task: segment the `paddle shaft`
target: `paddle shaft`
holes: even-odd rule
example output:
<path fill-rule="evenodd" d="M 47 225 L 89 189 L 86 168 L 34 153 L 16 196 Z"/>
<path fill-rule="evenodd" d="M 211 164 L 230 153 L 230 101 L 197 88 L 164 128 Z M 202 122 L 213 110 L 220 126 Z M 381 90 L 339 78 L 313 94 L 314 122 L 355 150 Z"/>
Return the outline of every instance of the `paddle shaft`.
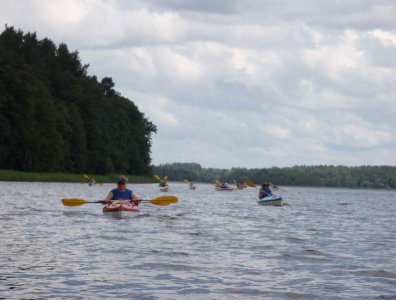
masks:
<path fill-rule="evenodd" d="M 124 200 L 125 199 L 121 199 L 115 200 L 112 199 L 108 201 L 103 200 L 95 201 L 85 201 L 84 204 L 87 203 L 97 203 L 106 204 L 107 202 L 114 201 Z M 151 201 L 153 200 L 141 199 L 137 199 L 135 200 L 125 200 L 127 201 L 134 202 L 132 201 L 147 202 Z"/>
<path fill-rule="evenodd" d="M 134 201 L 144 202 L 147 202 L 155 205 L 164 206 L 178 202 L 178 198 L 174 196 L 161 196 L 150 200 L 142 199 L 138 199 Z M 72 199 L 62 199 L 62 203 L 66 206 L 79 206 L 88 203 L 98 203 L 105 204 L 109 202 L 109 201 L 100 200 L 98 201 L 87 201 L 83 199 L 80 199 L 74 198 Z M 118 201 L 116 200 L 109 200 L 112 201 Z M 135 200 L 131 200 L 129 201 L 133 201 Z"/>

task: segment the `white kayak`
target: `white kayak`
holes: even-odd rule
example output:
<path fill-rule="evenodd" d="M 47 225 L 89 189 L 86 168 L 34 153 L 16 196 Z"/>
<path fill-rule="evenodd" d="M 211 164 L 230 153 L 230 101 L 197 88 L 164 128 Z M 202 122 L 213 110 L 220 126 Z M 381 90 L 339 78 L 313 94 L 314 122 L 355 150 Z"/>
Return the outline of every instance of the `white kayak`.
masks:
<path fill-rule="evenodd" d="M 169 187 L 167 184 L 166 186 L 160 187 L 160 191 L 163 192 L 168 192 L 169 188 Z"/>
<path fill-rule="evenodd" d="M 278 206 L 282 206 L 285 204 L 283 198 L 279 196 L 274 195 L 272 196 L 268 196 L 261 199 L 258 199 L 257 202 L 260 205 L 269 205 Z"/>

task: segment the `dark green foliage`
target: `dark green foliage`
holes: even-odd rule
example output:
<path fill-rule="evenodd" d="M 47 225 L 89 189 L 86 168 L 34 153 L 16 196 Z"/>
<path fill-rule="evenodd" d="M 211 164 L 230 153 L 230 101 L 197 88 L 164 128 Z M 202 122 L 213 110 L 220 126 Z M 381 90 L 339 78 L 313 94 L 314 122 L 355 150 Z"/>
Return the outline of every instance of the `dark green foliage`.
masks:
<path fill-rule="evenodd" d="M 356 167 L 334 166 L 297 166 L 286 168 L 282 168 L 274 167 L 266 169 L 258 169 L 232 168 L 231 170 L 223 169 L 206 169 L 195 163 L 174 163 L 151 167 L 152 175 L 167 176 L 170 180 L 181 181 L 185 179 L 198 182 L 213 182 L 217 180 L 230 183 L 236 182 L 241 183 L 248 179 L 258 184 L 266 181 L 271 182 L 276 185 L 300 186 L 345 187 L 354 188 L 358 187 L 365 188 L 396 188 L 396 167 L 392 166 L 366 166 Z"/>
<path fill-rule="evenodd" d="M 6 26 L 0 37 L 0 168 L 26 171 L 51 172 L 67 172 L 101 174 L 108 174 L 114 172 L 123 172 L 133 175 L 148 174 L 150 162 L 151 134 L 156 132 L 156 127 L 144 117 L 132 101 L 123 97 L 113 89 L 114 83 L 110 77 L 104 77 L 100 83 L 96 77 L 87 75 L 88 65 L 82 65 L 77 52 L 70 52 L 65 44 L 56 45 L 48 39 L 37 40 L 36 34 L 24 34 L 19 30 Z"/>
<path fill-rule="evenodd" d="M 11 170 L 6 170 L 0 169 L 0 181 L 11 181 L 34 182 L 72 182 L 84 184 L 88 184 L 88 180 L 84 178 L 81 174 L 55 172 L 55 173 L 34 172 L 30 172 Z M 103 183 L 115 183 L 119 175 L 117 174 L 98 175 L 90 174 L 96 181 L 100 186 L 102 182 Z M 127 175 L 129 183 L 153 183 L 154 179 L 150 177 L 146 176 L 137 176 Z"/>

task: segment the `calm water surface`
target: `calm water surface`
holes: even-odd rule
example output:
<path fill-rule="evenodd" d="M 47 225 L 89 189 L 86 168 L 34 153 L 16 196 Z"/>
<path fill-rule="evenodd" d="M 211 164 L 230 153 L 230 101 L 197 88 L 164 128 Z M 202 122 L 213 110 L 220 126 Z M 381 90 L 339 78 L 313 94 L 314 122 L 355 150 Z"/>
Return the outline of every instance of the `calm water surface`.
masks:
<path fill-rule="evenodd" d="M 140 215 L 134 218 L 116 219 L 102 215 L 100 204 L 87 204 L 77 207 L 65 207 L 60 203 L 61 198 L 80 198 L 92 201 L 102 199 L 114 185 L 93 186 L 64 183 L 24 183 L 0 182 L 2 208 L 0 212 L 0 299 L 225 299 L 396 299 L 396 191 L 285 187 L 280 193 L 290 205 L 283 207 L 263 207 L 256 204 L 257 190 L 252 188 L 231 192 L 215 191 L 212 185 L 201 184 L 193 191 L 188 189 L 187 184 L 170 183 L 171 190 L 167 193 L 160 193 L 157 184 L 128 185 L 142 198 L 151 199 L 165 194 L 179 196 L 179 203 L 163 207 L 142 202 Z"/>

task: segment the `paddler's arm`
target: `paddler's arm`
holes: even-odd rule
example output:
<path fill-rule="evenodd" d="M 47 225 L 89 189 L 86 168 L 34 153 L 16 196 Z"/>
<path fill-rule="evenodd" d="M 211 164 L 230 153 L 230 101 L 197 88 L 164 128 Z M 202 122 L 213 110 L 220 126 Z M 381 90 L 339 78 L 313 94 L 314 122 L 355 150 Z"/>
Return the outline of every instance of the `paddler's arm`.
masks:
<path fill-rule="evenodd" d="M 107 203 L 111 201 L 113 197 L 113 193 L 110 191 L 107 196 L 103 201 L 103 203 Z"/>
<path fill-rule="evenodd" d="M 133 193 L 132 192 L 131 198 L 131 202 L 135 204 L 135 205 L 139 205 L 140 201 L 139 201 L 137 196 Z"/>
<path fill-rule="evenodd" d="M 261 199 L 267 196 L 270 196 L 266 193 L 267 192 L 262 189 L 260 189 L 259 195 L 259 199 Z"/>

